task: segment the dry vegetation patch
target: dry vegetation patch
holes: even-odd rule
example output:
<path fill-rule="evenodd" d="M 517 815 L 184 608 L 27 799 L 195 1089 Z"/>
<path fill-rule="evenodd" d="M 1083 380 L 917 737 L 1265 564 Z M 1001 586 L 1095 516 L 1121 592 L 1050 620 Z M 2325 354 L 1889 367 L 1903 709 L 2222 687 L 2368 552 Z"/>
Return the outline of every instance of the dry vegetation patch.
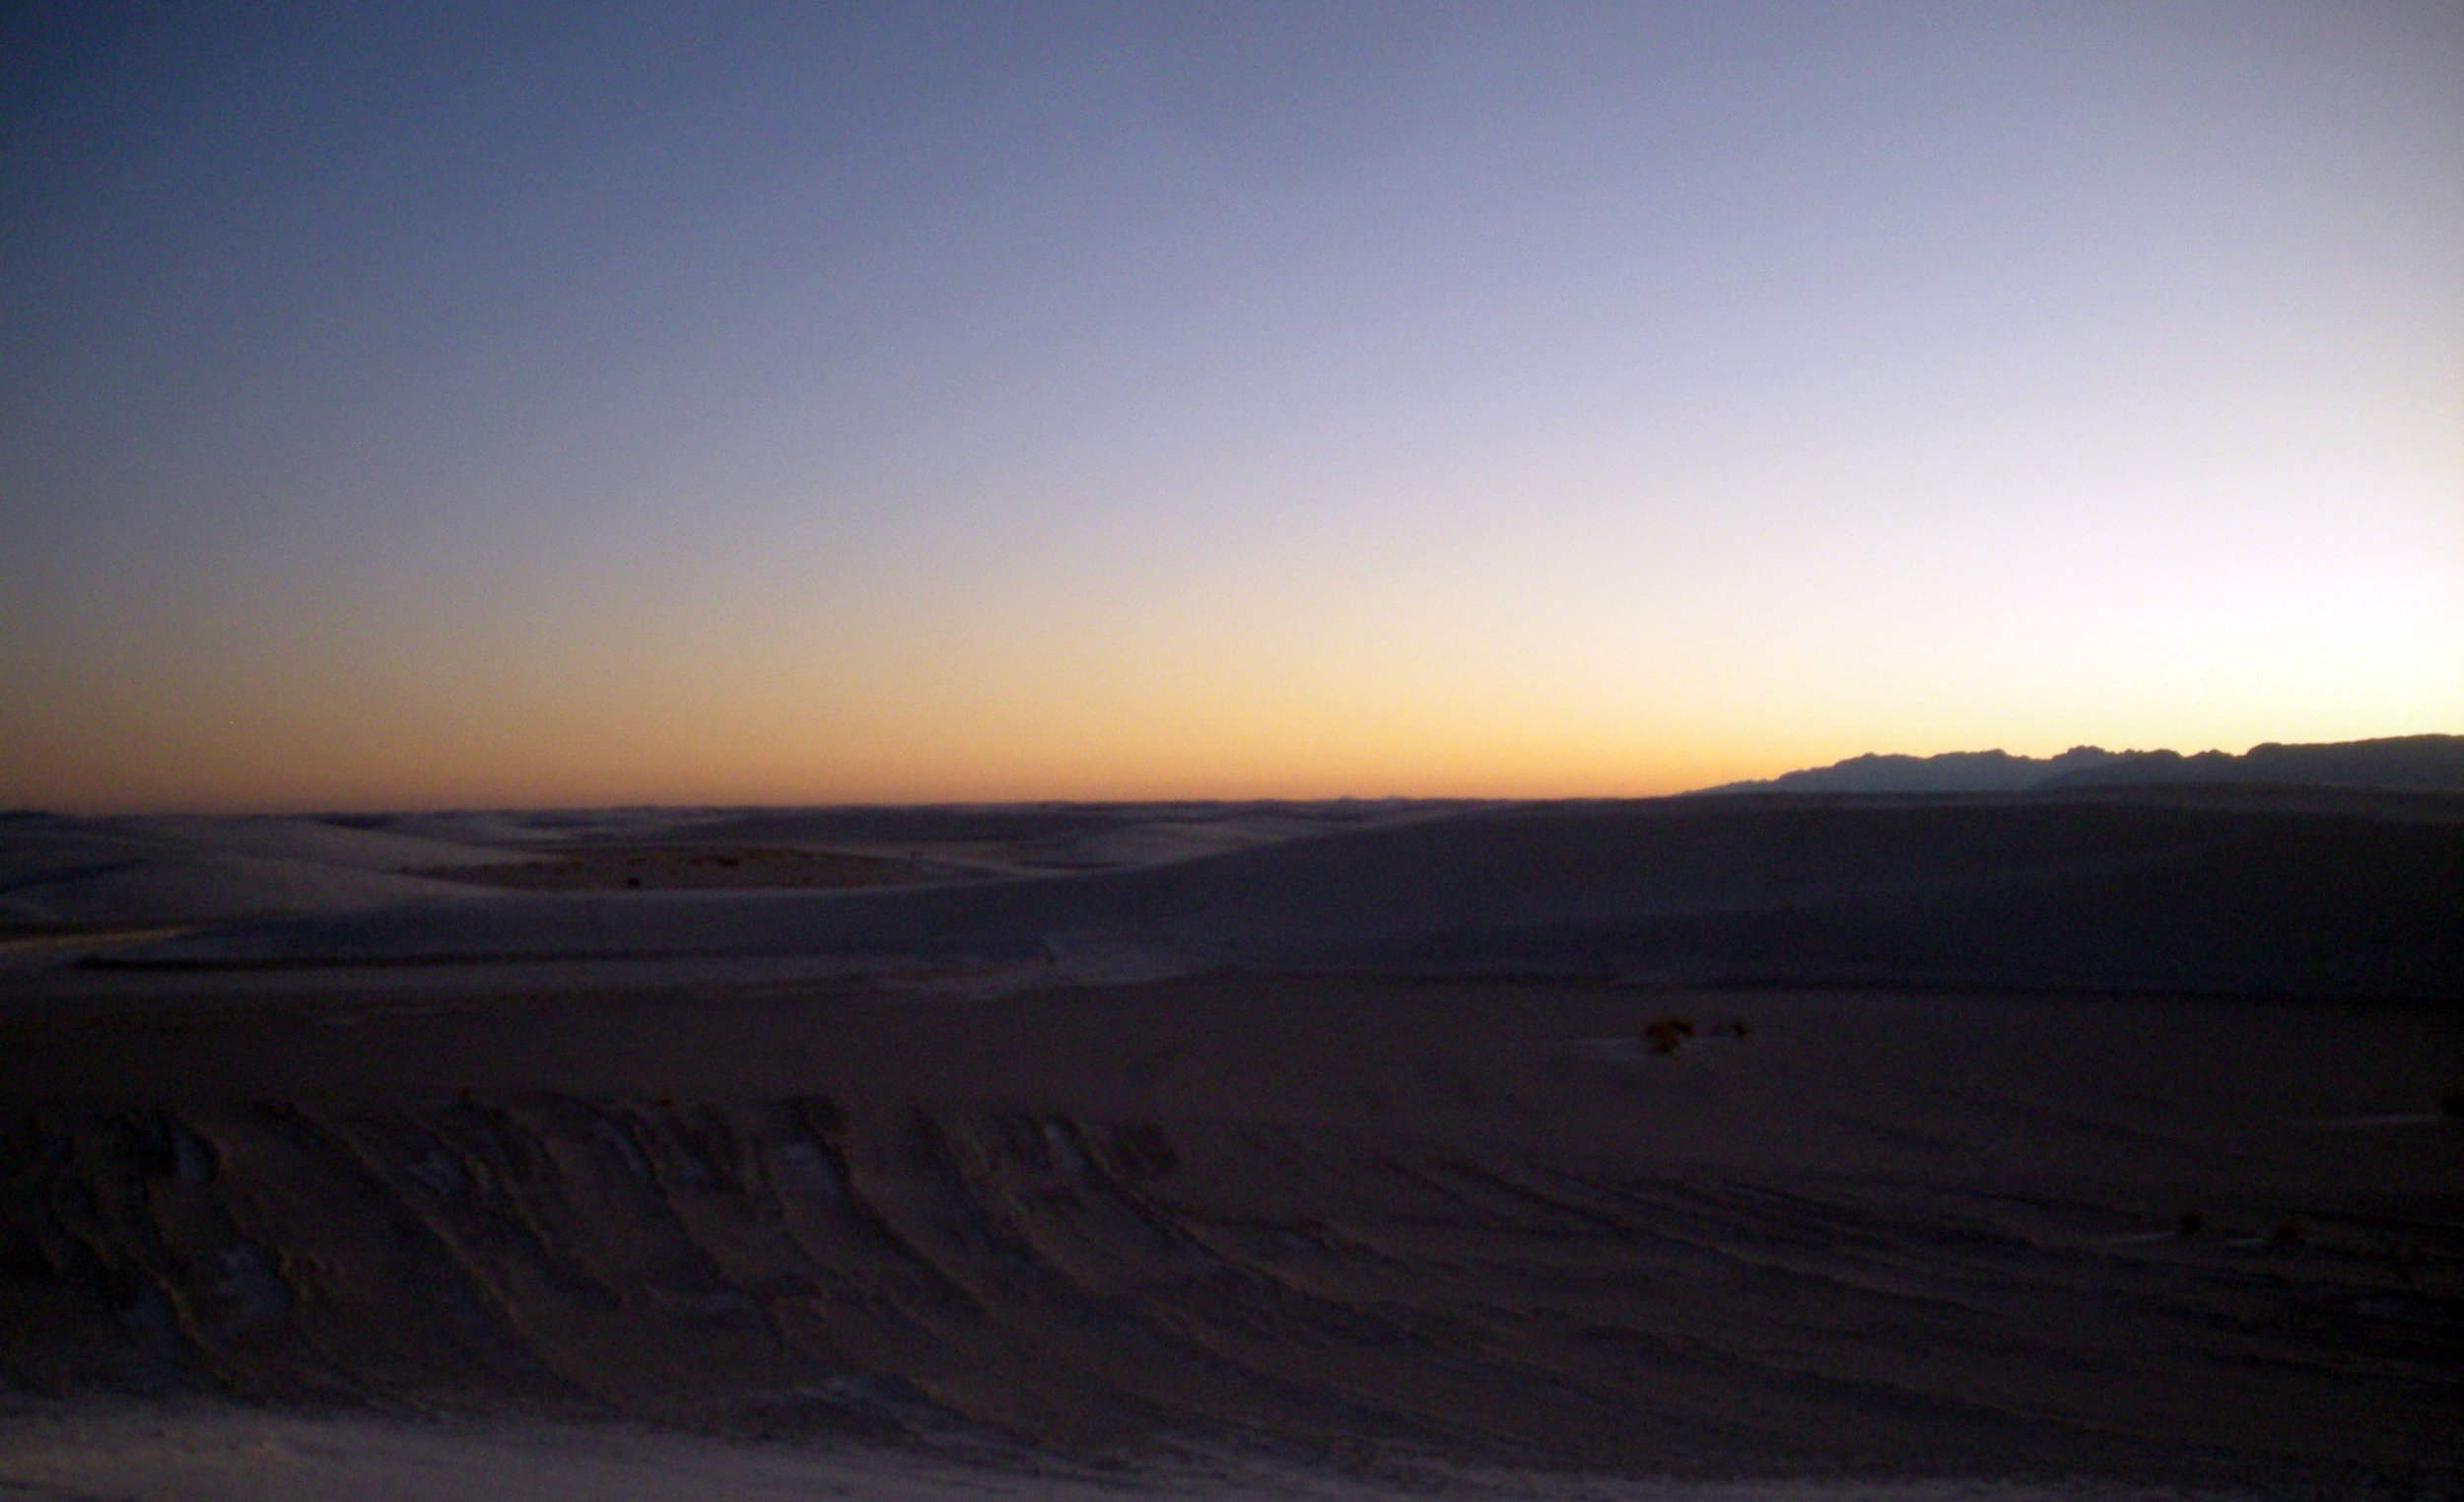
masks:
<path fill-rule="evenodd" d="M 426 870 L 410 873 L 489 887 L 546 891 L 756 888 L 828 888 L 909 884 L 956 879 L 965 873 L 930 862 L 842 852 L 789 847 L 652 845 L 581 849 L 526 863 Z"/>

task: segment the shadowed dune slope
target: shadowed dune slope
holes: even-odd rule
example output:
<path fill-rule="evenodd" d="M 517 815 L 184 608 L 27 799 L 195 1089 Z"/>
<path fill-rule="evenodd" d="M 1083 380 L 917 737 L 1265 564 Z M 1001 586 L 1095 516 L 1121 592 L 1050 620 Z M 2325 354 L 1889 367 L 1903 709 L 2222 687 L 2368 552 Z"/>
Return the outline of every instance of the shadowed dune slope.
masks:
<path fill-rule="evenodd" d="M 1531 973 L 1687 981 L 1875 982 L 2435 997 L 2464 995 L 2464 825 L 2450 799 L 2158 796 L 2030 795 L 1920 799 L 1775 796 L 1511 806 L 1328 834 L 1149 867 L 969 885 L 882 891 L 596 894 L 440 904 L 241 924 L 129 952 L 121 963 L 163 966 L 431 963 L 530 958 L 771 955 L 1050 963 L 1090 974 L 1305 965 L 1399 973 Z"/>

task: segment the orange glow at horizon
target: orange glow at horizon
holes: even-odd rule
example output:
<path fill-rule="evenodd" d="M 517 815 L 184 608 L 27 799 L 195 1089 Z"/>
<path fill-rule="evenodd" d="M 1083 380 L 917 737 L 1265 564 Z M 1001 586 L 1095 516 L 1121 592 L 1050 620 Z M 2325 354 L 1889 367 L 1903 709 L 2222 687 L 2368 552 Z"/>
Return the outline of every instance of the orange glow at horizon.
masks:
<path fill-rule="evenodd" d="M 853 47 L 833 6 L 534 18 L 513 4 L 502 57 L 409 8 L 357 8 L 327 25 L 269 15 L 247 48 L 177 7 L 141 38 L 62 28 L 6 87 L 26 147 L 0 155 L 0 805 L 103 811 L 1081 799 L 1656 795 L 1882 752 L 2217 749 L 2464 730 L 2464 12 L 2451 5 L 2189 7 L 1701 7 L 1680 27 L 1651 6 L 1535 18 L 1518 7 L 1163 7 L 1196 29 L 1156 73 L 1139 8 L 879 7 Z"/>

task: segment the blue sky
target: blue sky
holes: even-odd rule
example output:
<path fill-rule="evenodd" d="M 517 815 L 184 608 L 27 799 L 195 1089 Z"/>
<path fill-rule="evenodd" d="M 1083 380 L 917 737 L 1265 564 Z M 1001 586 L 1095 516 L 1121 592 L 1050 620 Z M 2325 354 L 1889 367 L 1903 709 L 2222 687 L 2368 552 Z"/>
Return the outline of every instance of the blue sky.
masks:
<path fill-rule="evenodd" d="M 23 8 L 9 25 L 0 172 L 0 802 L 112 807 L 1435 792 L 1657 792 L 1873 750 L 2243 744 L 2464 729 L 2464 11 L 2437 5 L 1318 6 L 299 6 Z"/>

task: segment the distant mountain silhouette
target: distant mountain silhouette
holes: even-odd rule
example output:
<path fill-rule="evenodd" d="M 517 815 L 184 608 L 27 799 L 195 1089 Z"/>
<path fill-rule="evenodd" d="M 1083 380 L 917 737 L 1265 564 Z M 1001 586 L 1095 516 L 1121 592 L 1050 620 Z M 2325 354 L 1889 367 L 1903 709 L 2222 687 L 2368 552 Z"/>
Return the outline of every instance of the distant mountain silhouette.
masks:
<path fill-rule="evenodd" d="M 1821 768 L 1795 771 L 1770 780 L 1736 783 L 1699 790 L 1703 795 L 1767 791 L 1876 793 L 1975 793 L 2108 786 L 2194 784 L 2230 784 L 2464 791 L 2464 736 L 2429 734 L 2346 742 L 2297 745 L 2264 743 L 2237 757 L 2215 749 L 2187 756 L 2171 750 L 2114 752 L 2084 745 L 2049 758 L 2015 756 L 2000 750 L 1950 753 L 1929 757 L 1867 754 Z"/>

